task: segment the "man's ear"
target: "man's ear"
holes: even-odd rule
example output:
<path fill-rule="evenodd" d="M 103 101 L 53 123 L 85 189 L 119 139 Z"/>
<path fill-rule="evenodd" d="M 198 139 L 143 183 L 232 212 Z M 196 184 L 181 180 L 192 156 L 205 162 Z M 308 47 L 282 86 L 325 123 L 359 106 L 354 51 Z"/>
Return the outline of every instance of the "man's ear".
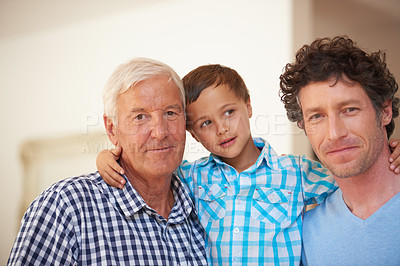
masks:
<path fill-rule="evenodd" d="M 250 119 L 252 116 L 252 108 L 250 100 L 250 98 L 249 98 L 246 104 L 247 109 L 249 117 Z"/>
<path fill-rule="evenodd" d="M 392 110 L 392 101 L 390 100 L 388 100 L 383 104 L 382 113 L 381 119 L 382 125 L 386 126 L 387 125 L 391 122 L 393 113 Z"/>
<path fill-rule="evenodd" d="M 104 113 L 103 118 L 105 127 L 107 135 L 110 140 L 115 146 L 118 144 L 118 140 L 116 134 L 116 127 L 113 120 L 109 117 L 107 117 Z"/>

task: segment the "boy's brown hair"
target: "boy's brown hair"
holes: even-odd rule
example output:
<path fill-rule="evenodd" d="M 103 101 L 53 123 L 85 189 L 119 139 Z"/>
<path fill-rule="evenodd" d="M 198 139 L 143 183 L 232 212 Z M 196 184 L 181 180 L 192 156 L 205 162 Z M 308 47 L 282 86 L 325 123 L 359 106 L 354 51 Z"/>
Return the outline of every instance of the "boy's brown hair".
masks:
<path fill-rule="evenodd" d="M 247 102 L 250 98 L 248 90 L 243 80 L 239 74 L 234 70 L 228 67 L 217 64 L 210 64 L 201 66 L 193 70 L 186 75 L 182 79 L 185 92 L 186 105 L 187 105 L 196 101 L 203 90 L 211 86 L 216 86 L 225 85 L 236 94 L 237 97 Z"/>

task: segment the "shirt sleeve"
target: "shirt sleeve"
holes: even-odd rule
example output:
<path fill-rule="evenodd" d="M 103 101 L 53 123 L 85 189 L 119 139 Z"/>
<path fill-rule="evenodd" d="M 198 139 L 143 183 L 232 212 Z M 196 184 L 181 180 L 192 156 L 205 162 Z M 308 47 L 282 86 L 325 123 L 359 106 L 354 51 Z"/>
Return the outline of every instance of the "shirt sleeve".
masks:
<path fill-rule="evenodd" d="M 329 170 L 324 167 L 321 163 L 309 159 L 304 155 L 299 156 L 299 160 L 301 172 L 301 179 L 306 204 L 313 204 L 315 203 L 320 204 L 327 197 L 335 191 L 338 187 L 334 179 Z"/>
<path fill-rule="evenodd" d="M 20 229 L 10 254 L 8 265 L 69 265 L 76 264 L 79 250 L 74 232 L 74 227 L 72 223 L 71 215 L 66 204 L 60 197 L 59 193 L 52 191 L 47 191 L 40 195 L 30 206 L 26 212 L 22 220 Z"/>
<path fill-rule="evenodd" d="M 189 195 L 193 200 L 193 191 L 194 187 L 193 176 L 193 172 L 195 164 L 196 163 L 191 163 L 186 160 L 183 160 L 182 164 L 178 167 L 177 171 L 176 171 L 178 176 L 181 180 L 182 182 L 188 190 L 189 194 Z"/>

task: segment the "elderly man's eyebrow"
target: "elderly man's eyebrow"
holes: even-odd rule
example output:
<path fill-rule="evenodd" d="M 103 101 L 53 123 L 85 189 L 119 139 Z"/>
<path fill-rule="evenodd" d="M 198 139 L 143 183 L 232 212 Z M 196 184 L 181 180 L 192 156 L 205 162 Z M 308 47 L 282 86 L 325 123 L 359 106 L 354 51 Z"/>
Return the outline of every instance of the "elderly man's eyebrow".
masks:
<path fill-rule="evenodd" d="M 164 110 L 171 109 L 176 109 L 182 111 L 183 111 L 182 105 L 178 104 L 171 104 L 173 105 L 169 105 L 164 108 Z M 140 107 L 136 108 L 134 107 L 129 110 L 131 112 L 129 113 L 145 112 L 146 112 L 146 109 L 142 107 Z"/>
<path fill-rule="evenodd" d="M 183 110 L 182 105 L 180 104 L 173 104 L 168 106 L 167 105 L 166 109 L 176 109 Z"/>

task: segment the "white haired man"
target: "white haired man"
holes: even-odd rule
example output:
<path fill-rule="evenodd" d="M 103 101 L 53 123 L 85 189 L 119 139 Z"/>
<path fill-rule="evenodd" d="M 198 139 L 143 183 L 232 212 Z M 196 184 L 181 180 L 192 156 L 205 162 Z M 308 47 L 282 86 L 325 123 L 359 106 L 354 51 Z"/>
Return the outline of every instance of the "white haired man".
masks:
<path fill-rule="evenodd" d="M 112 143 L 123 148 L 119 162 L 125 169 L 126 187 L 122 190 L 108 186 L 98 172 L 60 181 L 42 193 L 31 205 L 25 214 L 8 262 L 9 265 L 134 265 L 207 265 L 206 259 L 204 233 L 197 216 L 193 204 L 181 182 L 173 173 L 182 161 L 185 142 L 185 104 L 182 82 L 178 75 L 167 65 L 150 59 L 137 58 L 117 67 L 106 84 L 103 95 L 105 109 L 104 120 L 107 133 Z"/>

